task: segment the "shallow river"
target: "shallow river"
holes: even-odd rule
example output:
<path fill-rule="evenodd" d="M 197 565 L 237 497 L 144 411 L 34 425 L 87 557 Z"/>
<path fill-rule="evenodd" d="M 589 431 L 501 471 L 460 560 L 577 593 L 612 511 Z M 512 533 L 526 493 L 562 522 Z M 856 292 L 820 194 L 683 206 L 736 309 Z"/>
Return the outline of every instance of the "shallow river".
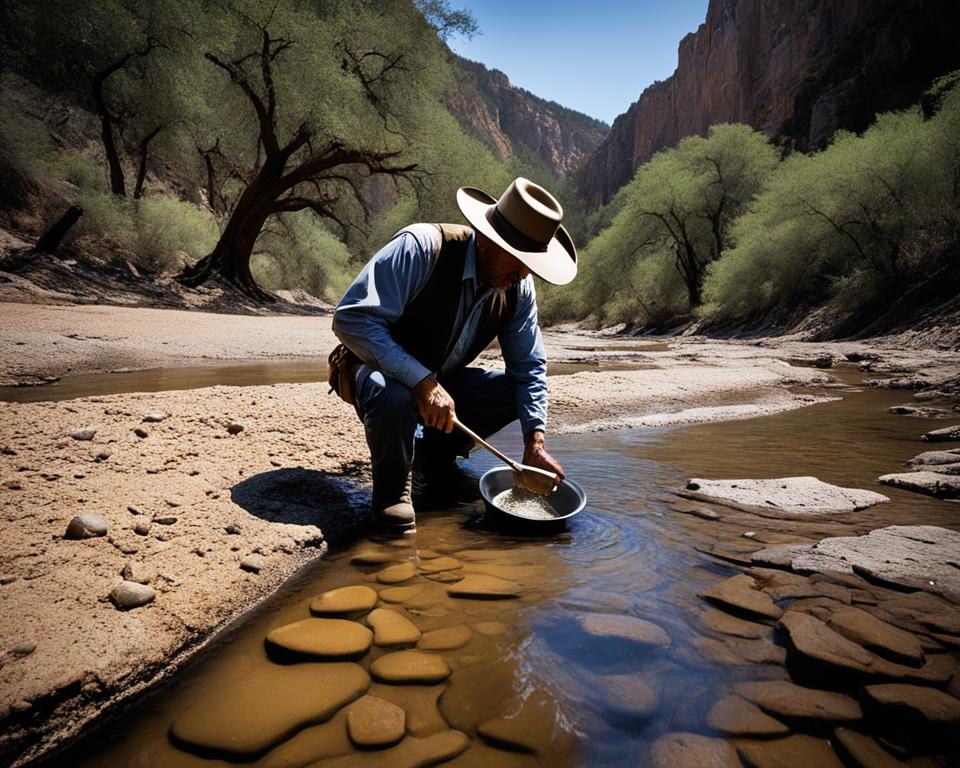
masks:
<path fill-rule="evenodd" d="M 816 539 L 825 535 L 862 533 L 887 524 L 926 523 L 957 527 L 957 505 L 878 486 L 876 478 L 925 448 L 918 438 L 931 421 L 887 414 L 888 406 L 909 401 L 909 393 L 848 388 L 828 391 L 844 395 L 842 400 L 758 419 L 669 430 L 626 430 L 551 437 L 550 449 L 589 494 L 589 505 L 562 533 L 545 536 L 513 535 L 483 521 L 479 505 L 418 515 L 419 533 L 410 541 L 392 543 L 361 540 L 341 547 L 296 579 L 265 608 L 205 653 L 169 685 L 138 702 L 122 719 L 114 719 L 65 760 L 90 767 L 231 765 L 175 747 L 167 733 L 177 718 L 199 718 L 196 705 L 215 710 L 209 699 L 223 689 L 235 710 L 240 699 L 254 709 L 264 694 L 253 682 L 278 662 L 269 659 L 263 638 L 273 629 L 310 616 L 309 602 L 323 591 L 365 583 L 378 590 L 413 585 L 421 589 L 390 604 L 424 631 L 465 626 L 463 646 L 439 652 L 453 673 L 439 685 L 375 685 L 374 693 L 408 710 L 407 729 L 422 737 L 452 726 L 471 737 L 470 747 L 448 764 L 464 766 L 647 765 L 652 743 L 661 735 L 679 731 L 712 735 L 705 714 L 735 681 L 788 678 L 773 639 L 768 658 L 756 656 L 756 644 L 746 660 L 736 640 L 708 629 L 702 618 L 708 609 L 697 593 L 737 571 L 724 560 L 698 550 L 713 547 L 733 554 L 762 546 L 742 533 Z M 809 474 L 837 484 L 882 491 L 892 502 L 832 522 L 792 523 L 729 512 L 717 523 L 672 511 L 678 500 L 671 492 L 692 477 L 771 477 Z M 301 765 L 351 751 L 356 765 L 391 766 L 381 753 L 351 749 L 342 712 L 326 724 L 310 726 L 257 757 L 253 765 Z M 636 616 L 665 629 L 670 645 L 629 641 L 604 635 L 602 616 Z M 519 597 L 491 600 L 450 597 L 446 589 L 462 576 L 500 576 L 510 581 Z M 495 717 L 520 717 L 519 736 L 536 754 L 504 749 L 507 743 L 478 735 L 478 727 Z M 379 555 L 418 564 L 418 575 L 400 584 L 378 584 L 377 576 L 388 564 L 366 562 Z M 519 445 L 519 433 L 508 429 L 493 441 L 509 453 Z M 365 668 L 389 650 L 373 646 L 357 663 Z M 430 573 L 438 555 L 453 558 L 452 569 Z M 494 464 L 483 455 L 472 461 L 481 470 Z"/>

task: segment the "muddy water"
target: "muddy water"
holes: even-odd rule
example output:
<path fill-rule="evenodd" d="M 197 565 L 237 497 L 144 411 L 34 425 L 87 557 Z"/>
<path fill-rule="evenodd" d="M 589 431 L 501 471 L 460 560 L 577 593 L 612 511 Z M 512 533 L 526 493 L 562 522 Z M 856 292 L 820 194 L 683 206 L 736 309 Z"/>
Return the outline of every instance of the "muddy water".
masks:
<path fill-rule="evenodd" d="M 626 430 L 552 438 L 551 450 L 590 494 L 589 507 L 562 534 L 545 537 L 511 535 L 479 517 L 477 505 L 421 515 L 415 539 L 394 544 L 364 540 L 337 551 L 177 678 L 176 683 L 141 702 L 132 713 L 97 736 L 99 747 L 69 761 L 87 766 L 221 766 L 233 764 L 183 743 L 175 747 L 168 736 L 171 724 L 201 702 L 218 701 L 254 711 L 265 694 L 253 681 L 277 662 L 269 657 L 263 640 L 272 629 L 310 617 L 309 602 L 320 593 L 343 585 L 366 584 L 381 592 L 381 604 L 402 613 L 422 631 L 466 626 L 469 640 L 459 648 L 437 651 L 453 672 L 439 686 L 375 684 L 374 692 L 408 711 L 407 730 L 421 737 L 452 727 L 467 734 L 471 746 L 450 765 L 648 765 L 651 744 L 663 734 L 680 731 L 712 735 L 705 714 L 737 681 L 787 677 L 780 650 L 773 639 L 743 641 L 711 632 L 702 621 L 706 605 L 696 594 L 736 571 L 721 558 L 698 551 L 712 547 L 736 554 L 763 546 L 744 532 L 773 541 L 854 533 L 893 523 L 930 523 L 957 527 L 956 505 L 877 486 L 876 479 L 925 447 L 917 438 L 933 422 L 886 414 L 887 407 L 910 399 L 902 392 L 843 390 L 844 400 L 758 419 L 673 430 Z M 715 522 L 677 513 L 671 491 L 690 477 L 761 477 L 810 474 L 831 482 L 883 491 L 892 502 L 836 521 L 784 522 L 730 512 Z M 305 728 L 258 757 L 254 765 L 301 765 L 349 751 L 359 765 L 391 766 L 390 756 L 351 748 L 342 712 L 324 725 Z M 666 630 L 670 646 L 589 633 L 579 621 L 587 616 L 641 618 Z M 490 600 L 450 596 L 446 590 L 462 576 L 503 578 L 498 587 L 518 597 Z M 417 565 L 417 575 L 396 585 L 379 583 L 378 574 L 391 563 L 364 563 L 372 553 Z M 505 450 L 515 449 L 520 435 L 509 429 L 494 441 Z M 517 718 L 506 738 L 488 723 L 498 717 Z M 356 662 L 367 669 L 390 649 L 373 648 Z M 430 572 L 439 554 L 460 563 L 450 571 Z M 398 585 L 420 587 L 414 595 L 382 592 Z M 485 457 L 475 458 L 479 469 L 490 466 Z M 292 733 L 303 723 L 288 723 Z"/>

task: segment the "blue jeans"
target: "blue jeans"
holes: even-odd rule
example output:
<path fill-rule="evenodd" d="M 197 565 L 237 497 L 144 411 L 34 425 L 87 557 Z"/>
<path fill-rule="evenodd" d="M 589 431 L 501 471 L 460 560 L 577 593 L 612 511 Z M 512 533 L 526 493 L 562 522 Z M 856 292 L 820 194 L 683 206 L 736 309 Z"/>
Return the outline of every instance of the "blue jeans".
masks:
<path fill-rule="evenodd" d="M 363 419 L 367 442 L 370 450 L 374 488 L 373 495 L 373 510 L 380 510 L 405 499 L 407 481 L 415 456 L 419 470 L 441 470 L 452 467 L 457 455 L 466 456 L 472 446 L 472 440 L 459 430 L 447 433 L 431 428 L 423 428 L 421 438 L 415 439 L 420 419 L 419 411 L 412 391 L 402 383 L 387 376 L 376 367 L 364 364 L 358 369 L 356 394 L 358 411 Z M 478 368 L 465 368 L 440 375 L 437 379 L 454 400 L 458 418 L 485 439 L 518 418 L 515 396 L 515 381 L 503 371 L 484 371 Z"/>

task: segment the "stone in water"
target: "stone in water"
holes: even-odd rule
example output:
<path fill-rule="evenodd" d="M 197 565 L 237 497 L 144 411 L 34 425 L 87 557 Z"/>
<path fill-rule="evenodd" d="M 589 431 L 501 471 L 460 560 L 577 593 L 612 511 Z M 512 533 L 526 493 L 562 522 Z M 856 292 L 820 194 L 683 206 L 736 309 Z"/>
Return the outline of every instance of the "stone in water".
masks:
<path fill-rule="evenodd" d="M 492 501 L 493 505 L 505 512 L 514 516 L 534 520 L 555 520 L 558 515 L 545 496 L 529 491 L 518 488 L 511 488 L 498 494 Z"/>

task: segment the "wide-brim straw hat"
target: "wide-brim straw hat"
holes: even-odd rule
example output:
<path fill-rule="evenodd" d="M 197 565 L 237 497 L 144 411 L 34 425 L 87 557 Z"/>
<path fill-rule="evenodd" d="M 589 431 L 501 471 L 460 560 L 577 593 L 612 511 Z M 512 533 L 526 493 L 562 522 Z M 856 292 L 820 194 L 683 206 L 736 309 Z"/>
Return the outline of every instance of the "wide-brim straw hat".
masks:
<path fill-rule="evenodd" d="M 457 203 L 462 213 L 473 227 L 523 263 L 535 274 L 552 284 L 563 285 L 573 280 L 577 272 L 577 258 L 575 246 L 561 222 L 563 211 L 558 201 L 544 188 L 521 177 L 514 180 L 499 199 L 473 187 L 461 187 L 457 193 Z"/>

